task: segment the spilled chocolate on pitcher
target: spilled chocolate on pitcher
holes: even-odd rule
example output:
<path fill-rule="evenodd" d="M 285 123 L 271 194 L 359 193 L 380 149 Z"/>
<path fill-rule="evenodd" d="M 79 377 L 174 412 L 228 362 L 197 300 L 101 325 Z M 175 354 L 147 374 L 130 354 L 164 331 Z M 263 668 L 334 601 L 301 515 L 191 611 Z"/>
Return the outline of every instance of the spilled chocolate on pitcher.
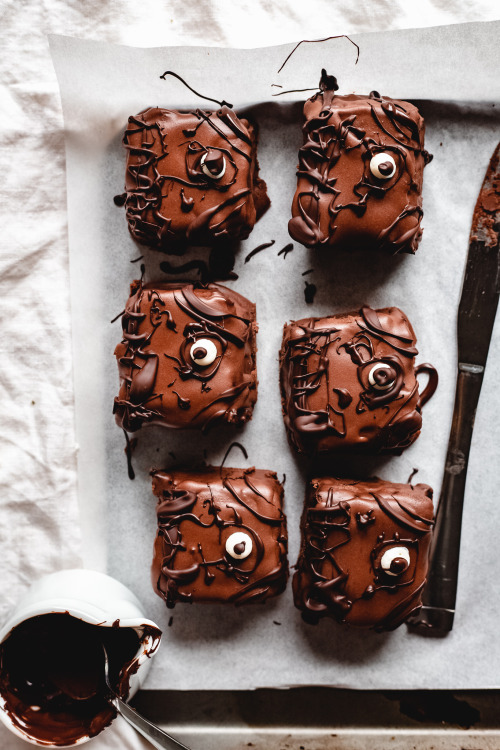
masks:
<path fill-rule="evenodd" d="M 116 712 L 106 699 L 103 644 L 108 654 L 110 683 L 120 697 L 127 698 L 130 677 L 138 668 L 139 635 L 133 628 L 107 627 L 89 624 L 66 613 L 51 613 L 30 618 L 14 628 L 0 647 L 0 703 L 17 729 L 26 736 L 43 744 L 62 746 L 73 744 L 86 737 L 94 737 L 115 718 Z"/>

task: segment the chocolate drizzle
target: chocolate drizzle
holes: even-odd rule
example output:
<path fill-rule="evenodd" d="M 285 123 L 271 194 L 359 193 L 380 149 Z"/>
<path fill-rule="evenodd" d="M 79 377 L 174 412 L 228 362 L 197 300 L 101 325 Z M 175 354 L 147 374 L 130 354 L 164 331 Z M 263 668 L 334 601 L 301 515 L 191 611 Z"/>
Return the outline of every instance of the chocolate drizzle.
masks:
<path fill-rule="evenodd" d="M 337 80 L 322 70 L 319 91 L 305 103 L 304 145 L 299 151 L 298 184 L 292 208 L 292 218 L 289 222 L 289 232 L 292 238 L 309 247 L 333 245 L 340 247 L 366 246 L 394 254 L 401 252 L 415 253 L 422 233 L 420 225 L 422 217 L 421 196 L 423 169 L 431 158 L 423 148 L 424 123 L 415 107 L 407 103 L 385 98 L 374 92 L 368 97 L 336 95 Z M 373 172 L 371 160 L 381 154 L 387 155 L 395 166 L 394 176 L 381 164 L 382 172 Z"/>
<path fill-rule="evenodd" d="M 129 230 L 138 242 L 175 254 L 184 254 L 187 245 L 211 245 L 214 240 L 240 240 L 248 236 L 256 220 L 269 206 L 265 183 L 259 178 L 256 156 L 256 138 L 252 125 L 240 119 L 225 104 L 216 112 L 197 111 L 185 113 L 151 107 L 130 119 L 122 141 L 128 153 L 126 179 L 125 207 Z"/>
<path fill-rule="evenodd" d="M 226 106 L 232 108 L 233 105 L 223 100 L 221 101 L 203 95 L 198 92 L 193 88 L 178 74 L 172 71 L 168 70 L 163 73 L 160 77 L 160 79 L 165 80 L 167 76 L 171 76 L 176 78 L 198 97 L 202 98 L 215 103 L 222 107 L 222 106 Z"/>
<path fill-rule="evenodd" d="M 122 315 L 123 340 L 115 349 L 121 382 L 120 391 L 113 405 L 117 423 L 128 432 L 135 432 L 145 423 L 156 423 L 177 427 L 207 428 L 219 420 L 240 423 L 250 419 L 256 396 L 255 350 L 255 307 L 238 294 L 218 285 L 182 284 L 146 284 L 139 280 L 132 285 L 130 298 Z"/>
<path fill-rule="evenodd" d="M 246 263 L 253 257 L 257 254 L 270 247 L 275 244 L 275 240 L 271 240 L 270 242 L 263 243 L 255 248 L 246 255 L 244 261 Z"/>
<path fill-rule="evenodd" d="M 400 452 L 418 437 L 421 424 L 421 408 L 435 390 L 437 375 L 435 369 L 429 366 L 430 383 L 420 397 L 416 376 L 422 366 L 415 367 L 414 358 L 417 353 L 415 335 L 404 313 L 394 308 L 376 311 L 364 306 L 358 315 L 353 313 L 322 319 L 307 319 L 286 325 L 280 355 L 280 375 L 284 419 L 290 444 L 299 452 L 328 451 L 343 449 L 373 452 Z"/>
<path fill-rule="evenodd" d="M 393 630 L 421 605 L 420 598 L 427 571 L 427 556 L 433 523 L 432 490 L 426 485 L 414 486 L 388 483 L 377 479 L 359 483 L 326 477 L 311 481 L 302 522 L 302 546 L 293 583 L 295 605 L 301 610 L 304 620 L 314 623 L 324 616 L 329 616 L 342 623 L 383 630 Z M 389 572 L 381 565 L 384 553 L 392 554 Z"/>
<path fill-rule="evenodd" d="M 153 490 L 158 499 L 157 509 L 158 529 L 152 572 L 153 584 L 157 593 L 165 599 L 168 608 L 173 608 L 177 602 L 208 601 L 225 601 L 242 604 L 252 601 L 262 601 L 281 592 L 286 585 L 287 573 L 286 551 L 287 547 L 286 521 L 281 509 L 283 490 L 274 473 L 253 469 L 241 470 L 219 467 L 197 472 L 153 472 Z M 236 532 L 242 532 L 252 542 L 250 555 L 238 560 L 226 550 L 226 540 Z M 236 553 L 245 551 L 246 543 L 241 542 L 233 548 Z"/>

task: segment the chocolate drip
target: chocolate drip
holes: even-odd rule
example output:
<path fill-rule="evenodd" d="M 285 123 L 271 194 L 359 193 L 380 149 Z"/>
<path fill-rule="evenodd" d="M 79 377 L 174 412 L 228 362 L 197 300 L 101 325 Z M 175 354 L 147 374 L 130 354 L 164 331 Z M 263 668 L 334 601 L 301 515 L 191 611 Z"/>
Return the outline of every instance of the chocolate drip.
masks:
<path fill-rule="evenodd" d="M 246 263 L 253 257 L 260 252 L 274 245 L 275 244 L 275 240 L 271 240 L 270 242 L 264 243 L 258 246 L 245 256 L 244 262 Z"/>
<path fill-rule="evenodd" d="M 189 410 L 191 407 L 191 403 L 189 399 L 185 398 L 184 398 L 176 391 L 172 391 L 177 397 L 178 404 L 179 408 L 185 410 Z"/>
<path fill-rule="evenodd" d="M 304 292 L 305 302 L 308 304 L 313 304 L 314 300 L 317 290 L 316 284 L 305 281 L 305 285 Z"/>
<path fill-rule="evenodd" d="M 234 440 L 227 449 L 223 459 L 221 463 L 221 471 L 231 451 L 236 447 L 241 451 L 246 459 L 248 459 L 248 454 L 244 446 L 240 443 Z"/>
<path fill-rule="evenodd" d="M 337 39 L 345 38 L 356 48 L 357 54 L 355 64 L 357 64 L 359 57 L 360 52 L 359 47 L 349 36 L 345 35 L 334 35 L 322 39 L 308 40 L 300 40 L 294 48 L 289 54 L 278 70 L 277 72 L 280 73 L 287 63 L 290 58 L 301 45 L 307 43 L 315 44 Z M 334 79 L 336 85 L 336 79 L 332 76 L 326 76 L 326 71 L 322 70 L 322 80 L 323 78 L 323 73 L 327 79 Z"/>
<path fill-rule="evenodd" d="M 181 210 L 185 213 L 189 212 L 193 209 L 194 205 L 194 198 L 192 197 L 186 198 L 183 187 L 181 189 L 180 193 L 181 201 Z"/>
<path fill-rule="evenodd" d="M 125 436 L 126 442 L 125 452 L 127 460 L 127 464 L 128 476 L 130 480 L 135 480 L 135 474 L 132 463 L 132 456 L 133 450 L 136 444 L 137 444 L 137 440 L 131 441 L 125 429 L 122 430 Z"/>
<path fill-rule="evenodd" d="M 293 251 L 293 243 L 289 243 L 283 247 L 277 254 L 278 256 L 283 255 L 284 260 L 288 254 Z"/>
<path fill-rule="evenodd" d="M 166 80 L 166 76 L 171 76 L 176 78 L 198 97 L 202 98 L 215 103 L 222 107 L 224 106 L 231 107 L 233 106 L 223 100 L 221 101 L 201 94 L 194 89 L 178 74 L 174 72 L 169 70 L 164 72 L 160 77 L 162 80 Z"/>
<path fill-rule="evenodd" d="M 343 409 L 347 408 L 352 402 L 352 396 L 347 388 L 333 388 L 333 390 L 338 396 L 338 403 L 340 408 Z"/>
<path fill-rule="evenodd" d="M 162 261 L 160 264 L 161 271 L 167 274 L 176 275 L 182 275 L 192 270 L 197 270 L 201 278 L 206 279 L 209 275 L 208 266 L 203 260 L 194 259 L 183 264 L 176 266 L 168 261 Z"/>

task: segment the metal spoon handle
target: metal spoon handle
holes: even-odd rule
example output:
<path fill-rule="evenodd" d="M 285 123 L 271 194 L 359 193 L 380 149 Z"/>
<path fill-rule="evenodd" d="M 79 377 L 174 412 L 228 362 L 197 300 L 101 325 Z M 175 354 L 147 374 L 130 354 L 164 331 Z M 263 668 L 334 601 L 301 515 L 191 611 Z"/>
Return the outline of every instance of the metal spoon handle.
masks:
<path fill-rule="evenodd" d="M 115 695 L 108 697 L 109 702 L 115 707 L 119 714 L 156 748 L 159 750 L 189 750 L 186 746 L 163 731 L 158 727 L 146 719 L 131 707 Z"/>

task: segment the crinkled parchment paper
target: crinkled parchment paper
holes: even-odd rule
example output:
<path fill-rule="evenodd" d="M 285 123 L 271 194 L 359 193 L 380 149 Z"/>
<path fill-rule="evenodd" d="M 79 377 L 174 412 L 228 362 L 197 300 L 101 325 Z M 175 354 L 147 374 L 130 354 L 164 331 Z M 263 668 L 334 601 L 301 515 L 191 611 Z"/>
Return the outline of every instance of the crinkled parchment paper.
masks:
<path fill-rule="evenodd" d="M 147 682 L 148 688 L 227 689 L 299 685 L 330 685 L 369 689 L 440 688 L 466 689 L 499 687 L 500 642 L 498 638 L 500 558 L 495 554 L 499 512 L 496 483 L 500 438 L 500 407 L 497 388 L 500 353 L 499 325 L 494 332 L 476 423 L 468 477 L 455 630 L 445 639 L 426 639 L 408 633 L 404 626 L 389 635 L 348 629 L 326 620 L 315 627 L 304 624 L 293 606 L 291 588 L 267 605 L 236 609 L 219 605 L 179 606 L 171 613 L 153 592 L 149 573 L 156 521 L 149 469 L 199 461 L 206 449 L 208 462 L 218 465 L 232 439 L 242 441 L 250 455 L 247 463 L 238 451 L 228 459 L 228 465 L 254 465 L 286 474 L 285 497 L 289 528 L 291 565 L 297 560 L 300 520 L 308 462 L 294 456 L 287 445 L 280 410 L 277 356 L 284 321 L 360 307 L 398 305 L 409 315 L 418 336 L 419 362 L 431 361 L 440 371 L 439 391 L 425 408 L 422 436 L 401 457 L 332 459 L 332 472 L 406 481 L 413 468 L 420 470 L 415 480 L 431 484 L 439 492 L 454 399 L 456 359 L 455 321 L 473 208 L 490 157 L 500 133 L 498 47 L 499 22 L 353 36 L 360 49 L 359 63 L 355 66 L 356 50 L 346 39 L 299 47 L 280 74 L 276 73 L 294 45 L 252 50 L 183 47 L 145 50 L 52 36 L 51 48 L 61 88 L 66 128 L 69 228 L 79 490 L 87 565 L 105 570 L 132 588 L 164 631 L 164 641 Z M 109 323 L 124 307 L 130 281 L 140 276 L 140 261 L 146 264 L 146 279 L 165 278 L 158 267 L 165 255 L 138 247 L 127 232 L 124 210 L 113 205 L 113 196 L 123 191 L 125 159 L 121 138 L 128 117 L 151 105 L 173 108 L 210 107 L 173 78 L 158 78 L 167 68 L 179 73 L 200 93 L 232 102 L 238 111 L 245 111 L 260 123 L 260 172 L 268 184 L 272 206 L 237 252 L 235 270 L 240 278 L 227 283 L 257 303 L 259 396 L 253 420 L 243 430 L 215 430 L 207 436 L 148 427 L 139 432 L 134 458 L 136 481 L 127 478 L 123 435 L 113 422 L 112 403 L 119 381 L 112 350 L 121 337 L 120 322 Z M 316 86 L 323 66 L 338 77 L 341 93 L 379 91 L 389 96 L 415 100 L 426 119 L 426 148 L 435 155 L 424 176 L 424 237 L 415 257 L 385 257 L 368 253 L 343 254 L 310 252 L 297 244 L 285 258 L 277 253 L 290 241 L 287 230 L 301 130 L 301 94 L 272 97 L 278 91 Z M 305 280 L 318 286 L 314 304 L 305 304 Z M 272 239 L 276 244 L 243 263 L 248 251 Z"/>

